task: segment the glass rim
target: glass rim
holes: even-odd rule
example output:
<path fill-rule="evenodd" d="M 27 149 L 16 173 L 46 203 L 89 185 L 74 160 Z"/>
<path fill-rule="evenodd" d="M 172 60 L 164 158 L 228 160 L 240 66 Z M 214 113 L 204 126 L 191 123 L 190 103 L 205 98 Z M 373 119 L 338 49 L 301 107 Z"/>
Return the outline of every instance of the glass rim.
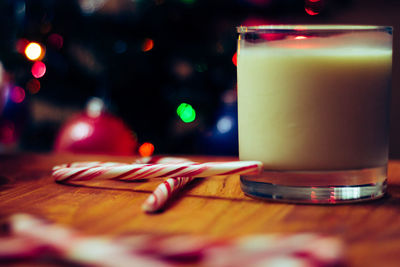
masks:
<path fill-rule="evenodd" d="M 236 27 L 238 33 L 246 33 L 268 31 L 322 31 L 320 32 L 329 31 L 392 31 L 394 27 L 390 26 L 368 25 L 356 25 L 336 24 L 338 25 L 332 24 L 333 25 L 325 24 L 327 25 L 319 24 L 306 24 L 302 25 L 302 24 L 297 25 L 291 24 L 274 24 L 272 25 L 245 26 L 240 26 Z"/>

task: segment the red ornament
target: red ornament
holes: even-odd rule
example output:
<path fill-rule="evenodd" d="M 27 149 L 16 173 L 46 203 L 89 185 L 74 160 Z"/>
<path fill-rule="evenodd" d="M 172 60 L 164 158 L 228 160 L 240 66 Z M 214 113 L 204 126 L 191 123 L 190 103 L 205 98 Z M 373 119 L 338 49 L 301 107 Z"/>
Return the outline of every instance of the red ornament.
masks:
<path fill-rule="evenodd" d="M 66 152 L 90 154 L 130 155 L 136 154 L 137 141 L 134 133 L 124 124 L 122 120 L 110 114 L 102 112 L 98 114 L 92 114 L 89 112 L 78 115 L 72 118 L 63 126 L 56 139 L 54 150 L 58 152 Z"/>

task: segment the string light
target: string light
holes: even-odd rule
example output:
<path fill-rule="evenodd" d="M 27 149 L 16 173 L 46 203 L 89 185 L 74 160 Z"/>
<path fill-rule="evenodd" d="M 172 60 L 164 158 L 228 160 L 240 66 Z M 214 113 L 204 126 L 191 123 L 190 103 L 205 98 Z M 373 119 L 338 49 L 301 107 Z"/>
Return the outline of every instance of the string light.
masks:
<path fill-rule="evenodd" d="M 30 42 L 26 47 L 24 52 L 25 52 L 26 57 L 30 60 L 34 61 L 36 60 L 40 60 L 44 55 L 44 51 L 40 44 L 39 44 L 35 42 Z"/>
<path fill-rule="evenodd" d="M 192 106 L 189 104 L 185 103 L 181 103 L 178 107 L 177 109 L 177 113 L 181 120 L 186 123 L 189 123 L 194 121 L 196 117 L 196 113 Z"/>

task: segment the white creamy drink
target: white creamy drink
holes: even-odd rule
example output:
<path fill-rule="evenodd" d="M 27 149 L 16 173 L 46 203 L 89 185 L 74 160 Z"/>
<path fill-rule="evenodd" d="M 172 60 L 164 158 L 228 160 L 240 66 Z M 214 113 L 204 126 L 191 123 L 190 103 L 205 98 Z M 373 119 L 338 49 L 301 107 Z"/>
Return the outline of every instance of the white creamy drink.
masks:
<path fill-rule="evenodd" d="M 239 42 L 238 59 L 238 106 L 239 128 L 239 151 L 241 160 L 261 160 L 267 170 L 346 170 L 386 166 L 388 157 L 388 117 L 391 69 L 392 61 L 391 36 L 384 32 L 339 34 L 332 37 L 292 37 L 277 41 L 245 44 Z"/>

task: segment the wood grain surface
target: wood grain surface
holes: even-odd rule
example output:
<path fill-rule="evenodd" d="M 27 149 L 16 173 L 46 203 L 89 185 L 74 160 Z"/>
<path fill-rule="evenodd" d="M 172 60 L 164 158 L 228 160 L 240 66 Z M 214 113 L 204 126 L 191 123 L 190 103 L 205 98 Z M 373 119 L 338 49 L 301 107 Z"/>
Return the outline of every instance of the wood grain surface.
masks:
<path fill-rule="evenodd" d="M 123 157 L 95 156 L 18 154 L 0 156 L 0 219 L 5 219 L 11 214 L 23 212 L 41 216 L 59 223 L 65 224 L 88 234 L 154 233 L 159 234 L 199 234 L 214 237 L 234 237 L 251 234 L 266 233 L 286 233 L 309 232 L 323 233 L 339 237 L 346 243 L 346 260 L 350 266 L 400 266 L 400 161 L 391 161 L 389 165 L 389 193 L 384 199 L 356 204 L 328 205 L 305 205 L 270 202 L 253 199 L 243 195 L 239 185 L 239 177 L 235 175 L 204 178 L 197 179 L 171 202 L 164 212 L 149 215 L 142 212 L 141 205 L 160 181 L 156 179 L 134 182 L 126 182 L 108 181 L 87 183 L 73 186 L 54 183 L 50 172 L 54 165 L 76 161 L 89 161 L 93 160 L 127 162 L 133 162 L 135 158 Z M 196 162 L 236 160 L 226 157 L 198 157 L 189 157 Z"/>

